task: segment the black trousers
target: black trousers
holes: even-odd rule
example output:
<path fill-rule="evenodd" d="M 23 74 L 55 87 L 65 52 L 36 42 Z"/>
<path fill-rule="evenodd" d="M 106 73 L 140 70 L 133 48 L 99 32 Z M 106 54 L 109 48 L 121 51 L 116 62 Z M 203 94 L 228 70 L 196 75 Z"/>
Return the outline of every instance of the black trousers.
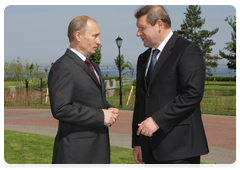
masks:
<path fill-rule="evenodd" d="M 163 161 L 157 161 L 154 157 L 151 150 L 150 146 L 149 145 L 148 154 L 148 160 L 144 163 L 147 164 L 200 164 L 200 156 L 193 157 L 179 160 Z"/>

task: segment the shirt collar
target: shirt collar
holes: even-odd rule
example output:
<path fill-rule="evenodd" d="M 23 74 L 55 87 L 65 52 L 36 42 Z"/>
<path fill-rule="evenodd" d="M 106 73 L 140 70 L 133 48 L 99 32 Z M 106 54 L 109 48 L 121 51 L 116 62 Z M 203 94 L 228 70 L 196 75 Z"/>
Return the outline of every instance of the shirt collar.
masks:
<path fill-rule="evenodd" d="M 173 34 L 172 30 L 170 30 L 170 33 L 168 35 L 160 45 L 159 45 L 158 49 L 161 51 L 162 51 L 166 44 L 169 40 Z M 155 48 L 152 48 L 153 51 Z"/>
<path fill-rule="evenodd" d="M 84 55 L 74 49 L 70 47 L 67 48 L 73 52 L 83 60 L 84 63 L 86 59 L 86 57 Z"/>

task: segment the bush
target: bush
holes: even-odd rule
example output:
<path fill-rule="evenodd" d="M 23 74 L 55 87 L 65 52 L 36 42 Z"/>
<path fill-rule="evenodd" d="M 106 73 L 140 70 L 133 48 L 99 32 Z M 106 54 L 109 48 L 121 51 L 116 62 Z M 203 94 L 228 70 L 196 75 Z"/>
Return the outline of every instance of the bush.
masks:
<path fill-rule="evenodd" d="M 134 79 L 133 84 L 133 86 L 136 86 L 136 79 Z"/>
<path fill-rule="evenodd" d="M 119 77 L 103 77 L 103 80 L 109 80 L 116 79 L 114 80 L 119 81 Z"/>
<path fill-rule="evenodd" d="M 213 81 L 214 79 L 215 78 L 215 80 L 220 81 L 236 81 L 236 77 L 209 77 L 205 77 L 205 81 Z"/>

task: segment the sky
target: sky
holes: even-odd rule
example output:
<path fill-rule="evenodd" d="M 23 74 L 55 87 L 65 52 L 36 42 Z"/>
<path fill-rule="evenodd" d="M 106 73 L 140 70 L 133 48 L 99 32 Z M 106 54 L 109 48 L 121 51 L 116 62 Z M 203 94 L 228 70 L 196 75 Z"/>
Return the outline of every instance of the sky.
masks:
<path fill-rule="evenodd" d="M 10 4 L 2 8 L 4 11 L 4 62 L 8 61 L 8 62 L 20 57 L 24 64 L 26 60 L 30 63 L 37 63 L 41 66 L 49 66 L 64 54 L 69 45 L 67 34 L 68 25 L 73 18 L 80 15 L 86 15 L 96 20 L 101 32 L 100 38 L 102 45 L 102 57 L 100 66 L 103 65 L 115 65 L 114 59 L 116 58 L 119 52 L 115 40 L 119 35 L 123 40 L 120 51 L 124 56 L 124 61 L 129 61 L 132 65 L 136 65 L 138 56 L 147 49 L 143 44 L 140 38 L 136 36 L 137 31 L 136 22 L 134 15 L 135 11 L 142 5 L 18 5 Z M 232 5 L 201 5 L 202 12 L 201 17 L 206 19 L 202 28 L 211 31 L 219 27 L 219 32 L 210 38 L 217 44 L 213 47 L 212 55 L 215 55 L 226 46 L 225 43 L 231 41 L 231 33 L 232 29 L 224 19 L 228 16 L 232 16 L 236 15 L 236 8 Z M 164 5 L 171 18 L 172 25 L 171 29 L 174 31 L 179 30 L 182 23 L 185 18 L 184 12 L 186 12 L 187 5 Z M 218 62 L 219 64 L 223 64 L 227 63 L 227 60 L 223 59 Z"/>

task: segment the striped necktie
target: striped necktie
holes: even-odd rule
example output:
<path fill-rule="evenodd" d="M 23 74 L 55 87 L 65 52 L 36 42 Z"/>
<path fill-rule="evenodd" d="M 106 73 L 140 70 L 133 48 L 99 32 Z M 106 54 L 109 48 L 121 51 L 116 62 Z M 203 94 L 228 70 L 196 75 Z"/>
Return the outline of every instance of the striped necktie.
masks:
<path fill-rule="evenodd" d="M 148 87 L 152 73 L 154 68 L 157 61 L 157 54 L 161 51 L 159 49 L 155 49 L 154 51 L 153 49 L 153 54 L 152 54 L 150 66 L 149 66 L 146 78 L 146 82 L 147 86 Z"/>

